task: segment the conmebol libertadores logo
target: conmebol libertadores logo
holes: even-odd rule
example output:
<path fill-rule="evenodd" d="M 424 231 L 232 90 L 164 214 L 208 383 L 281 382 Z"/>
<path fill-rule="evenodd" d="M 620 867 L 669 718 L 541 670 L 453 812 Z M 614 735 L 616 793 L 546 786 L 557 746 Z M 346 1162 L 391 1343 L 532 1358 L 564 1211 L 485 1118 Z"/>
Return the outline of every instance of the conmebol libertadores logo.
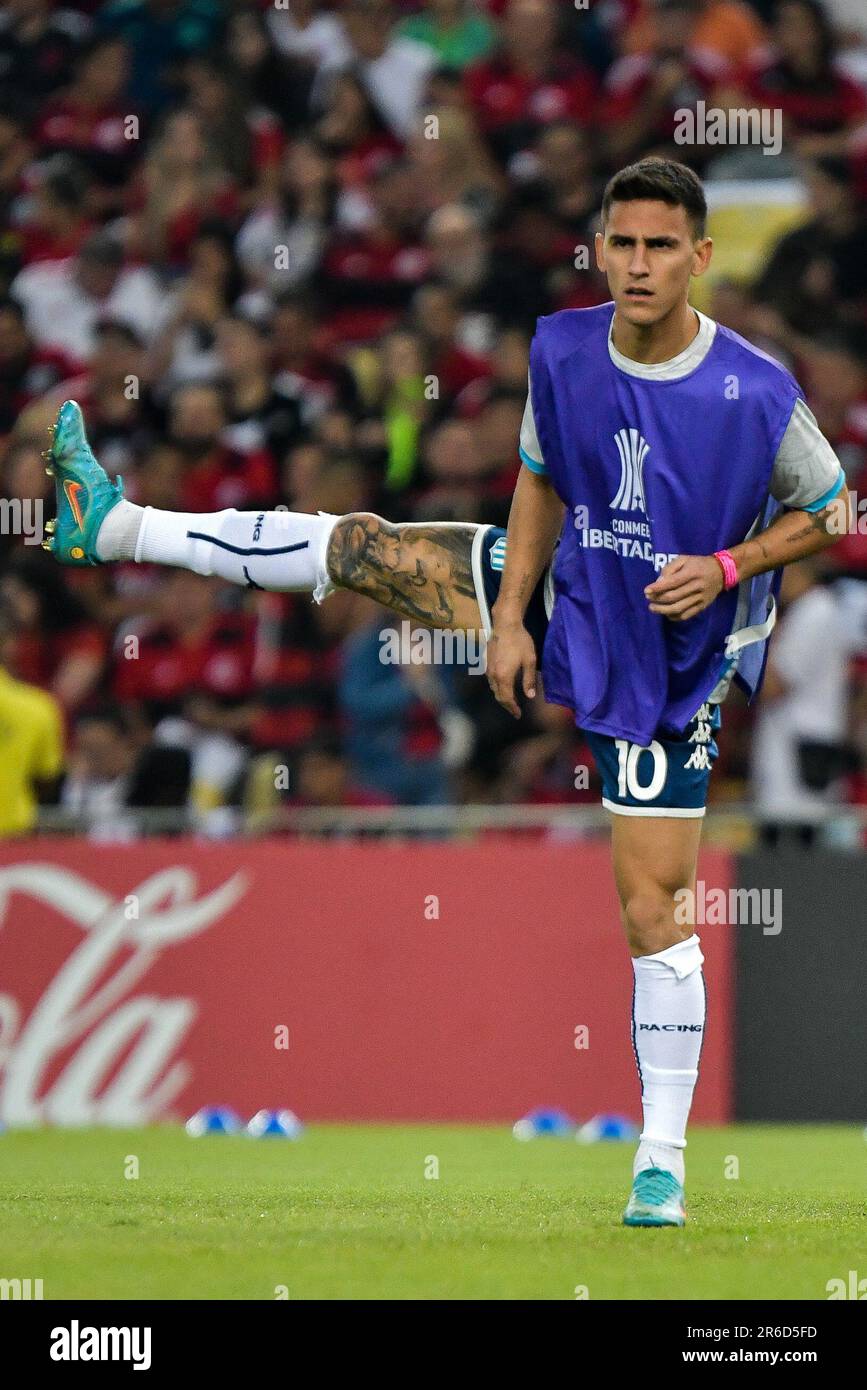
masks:
<path fill-rule="evenodd" d="M 621 467 L 620 485 L 615 496 L 609 504 L 613 510 L 640 510 L 646 514 L 646 507 L 643 480 L 644 463 L 650 447 L 636 428 L 624 428 L 617 433 L 615 440 L 620 457 Z"/>

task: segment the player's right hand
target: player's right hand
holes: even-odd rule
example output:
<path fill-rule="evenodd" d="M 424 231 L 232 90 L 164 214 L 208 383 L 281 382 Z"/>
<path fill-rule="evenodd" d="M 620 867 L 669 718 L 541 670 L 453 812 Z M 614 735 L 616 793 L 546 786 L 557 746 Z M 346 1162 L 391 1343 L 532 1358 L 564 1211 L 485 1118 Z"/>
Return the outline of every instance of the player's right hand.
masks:
<path fill-rule="evenodd" d="M 516 696 L 516 683 L 520 680 L 521 688 L 527 699 L 535 696 L 536 669 L 537 665 L 535 645 L 525 626 L 519 622 L 500 624 L 495 623 L 486 651 L 487 655 L 486 672 L 490 688 L 499 703 L 517 719 L 522 715 Z"/>

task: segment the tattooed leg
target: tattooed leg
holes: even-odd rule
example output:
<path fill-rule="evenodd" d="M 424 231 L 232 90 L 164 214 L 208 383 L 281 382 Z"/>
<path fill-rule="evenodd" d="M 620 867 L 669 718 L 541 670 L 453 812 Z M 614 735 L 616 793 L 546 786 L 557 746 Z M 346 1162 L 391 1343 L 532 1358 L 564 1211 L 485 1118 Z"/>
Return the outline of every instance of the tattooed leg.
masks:
<path fill-rule="evenodd" d="M 471 568 L 472 543 L 479 526 L 471 524 L 418 523 L 395 525 L 371 513 L 353 513 L 341 518 L 333 528 L 327 551 L 327 565 L 330 576 L 339 585 L 372 598 L 401 615 L 432 627 L 480 630 L 482 626 Z"/>

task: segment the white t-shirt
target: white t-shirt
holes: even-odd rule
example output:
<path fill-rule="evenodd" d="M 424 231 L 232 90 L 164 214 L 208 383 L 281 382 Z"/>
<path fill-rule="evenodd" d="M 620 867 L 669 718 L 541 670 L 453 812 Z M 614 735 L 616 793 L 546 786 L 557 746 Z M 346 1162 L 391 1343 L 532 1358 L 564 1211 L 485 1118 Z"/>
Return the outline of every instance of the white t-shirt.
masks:
<path fill-rule="evenodd" d="M 38 346 L 59 349 L 66 352 L 79 362 L 88 362 L 94 349 L 94 328 L 100 318 L 110 318 L 129 323 L 148 344 L 162 326 L 167 316 L 167 297 L 157 277 L 151 270 L 141 267 L 122 270 L 111 292 L 106 299 L 100 301 L 87 294 L 76 279 L 74 258 L 58 261 L 39 262 L 22 270 L 12 282 L 10 293 L 24 308 L 28 331 Z"/>
<path fill-rule="evenodd" d="M 811 821 L 836 799 L 833 787 L 821 793 L 804 786 L 799 771 L 798 742 L 805 739 L 834 743 L 843 739 L 847 731 L 847 696 L 849 661 L 856 644 L 842 603 L 830 588 L 816 585 L 789 607 L 777 626 L 771 660 L 788 688 L 778 699 L 761 701 L 752 750 L 752 774 L 756 809 L 766 820 Z"/>
<path fill-rule="evenodd" d="M 864 0 L 825 0 L 825 7 L 836 29 L 860 34 L 866 46 L 867 44 L 867 8 L 864 4 Z"/>
<path fill-rule="evenodd" d="M 275 43 L 284 54 L 304 59 L 317 65 L 327 62 L 348 62 L 352 55 L 352 49 L 342 23 L 336 16 L 323 14 L 313 18 L 309 24 L 303 27 L 299 25 L 287 9 L 270 6 L 267 18 L 267 23 Z"/>
<path fill-rule="evenodd" d="M 404 140 L 411 134 L 428 78 L 437 63 L 437 56 L 432 48 L 409 38 L 397 37 L 391 40 L 381 56 L 373 60 L 350 59 L 350 65 L 359 71 L 371 99 L 395 135 Z M 320 97 L 324 80 L 332 73 L 347 66 L 346 61 L 328 60 L 320 67 L 314 92 L 315 100 Z"/>
<path fill-rule="evenodd" d="M 843 483 L 845 476 L 835 452 L 820 430 L 813 414 L 803 401 L 798 399 L 776 456 L 770 484 L 771 495 L 782 504 L 793 509 L 816 510 L 826 504 Z M 699 330 L 695 338 L 680 354 L 662 363 L 642 364 L 626 357 L 615 348 L 613 341 L 613 318 L 609 338 L 609 353 L 612 361 L 622 372 L 639 379 L 653 381 L 673 381 L 690 374 L 701 364 L 713 343 L 717 328 L 716 322 L 695 310 L 699 323 Z M 520 447 L 521 458 L 532 471 L 543 474 L 546 470 L 534 420 L 530 389 L 521 428 Z"/>

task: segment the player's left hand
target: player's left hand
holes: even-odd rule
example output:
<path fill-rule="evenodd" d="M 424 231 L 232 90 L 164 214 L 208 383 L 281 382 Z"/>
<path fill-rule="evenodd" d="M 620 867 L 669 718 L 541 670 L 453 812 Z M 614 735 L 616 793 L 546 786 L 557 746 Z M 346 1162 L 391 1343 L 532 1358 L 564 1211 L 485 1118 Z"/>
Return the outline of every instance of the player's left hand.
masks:
<path fill-rule="evenodd" d="M 695 616 L 709 606 L 723 589 L 724 579 L 721 564 L 713 556 L 679 556 L 664 567 L 658 579 L 646 587 L 644 592 L 649 601 L 650 610 L 674 621 L 685 621 Z"/>

